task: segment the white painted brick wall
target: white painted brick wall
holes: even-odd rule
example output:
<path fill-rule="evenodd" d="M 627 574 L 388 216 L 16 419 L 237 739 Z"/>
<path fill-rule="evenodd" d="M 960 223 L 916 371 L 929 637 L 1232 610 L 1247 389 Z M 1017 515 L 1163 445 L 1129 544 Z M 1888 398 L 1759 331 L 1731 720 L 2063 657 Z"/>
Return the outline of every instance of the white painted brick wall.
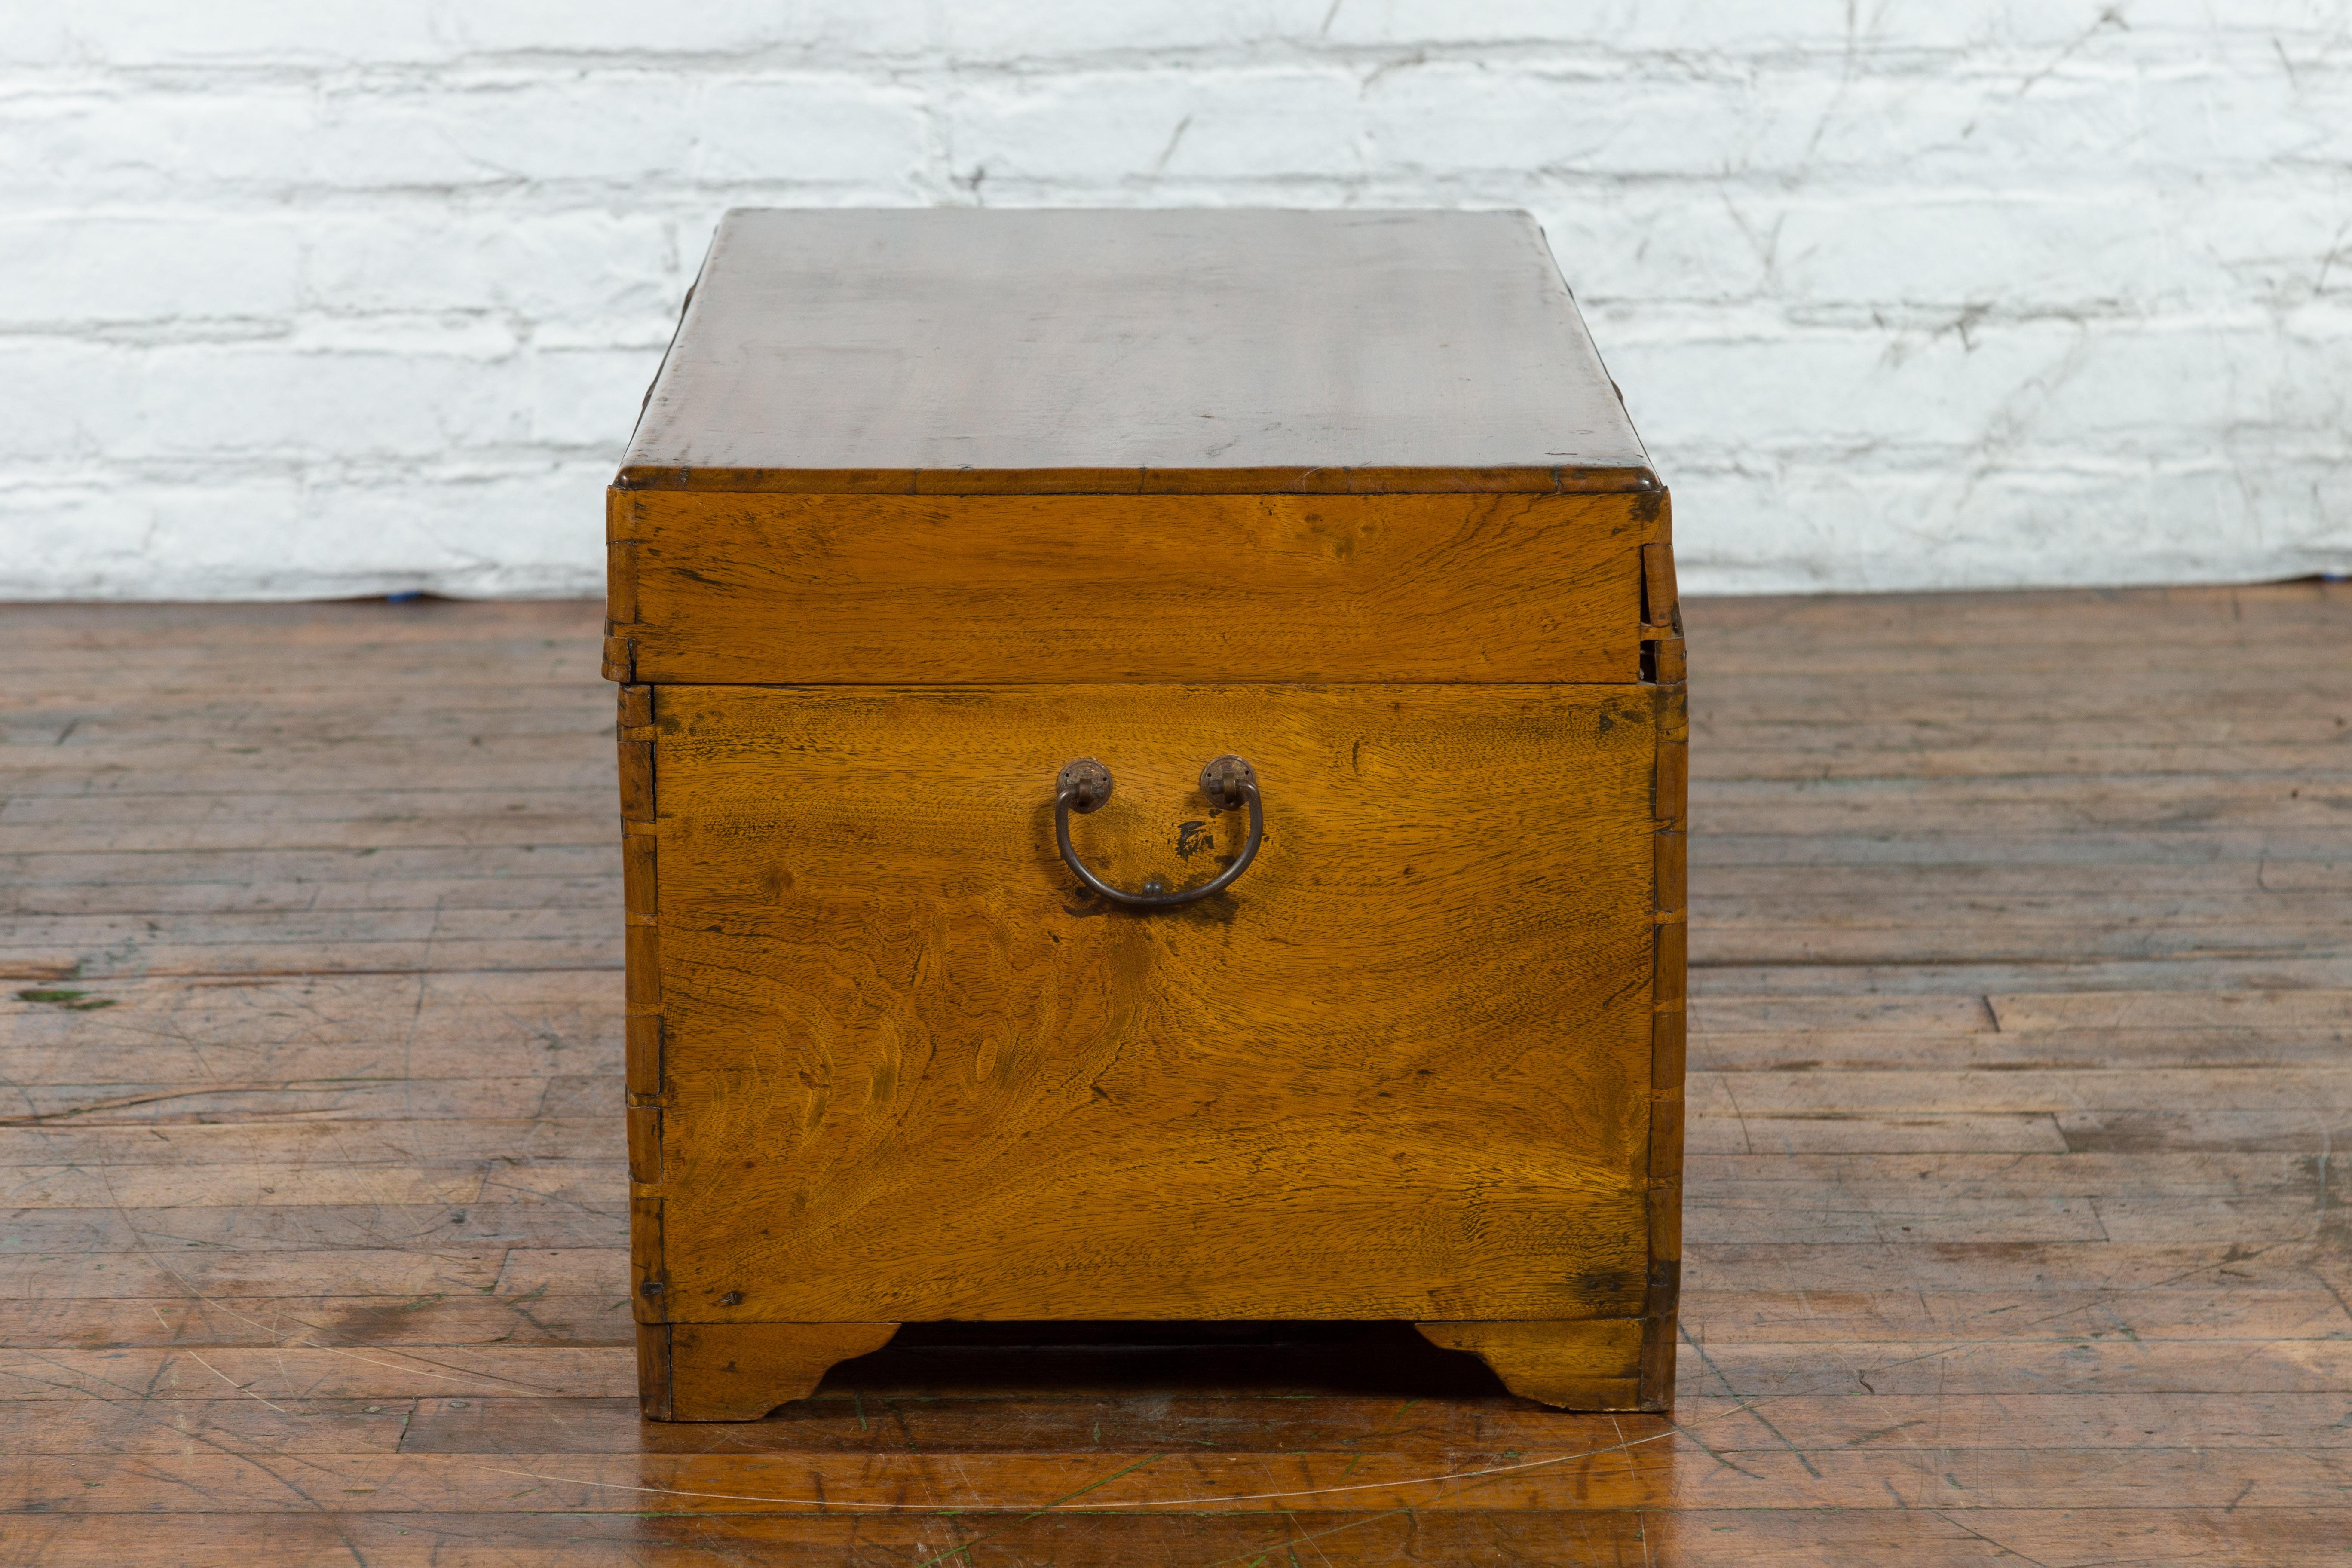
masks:
<path fill-rule="evenodd" d="M 1538 215 L 1676 499 L 1685 583 L 1704 591 L 2251 579 L 2352 566 L 2352 0 L 819 0 L 660 6 L 618 0 L 0 0 L 0 323 L 8 358 L 0 453 L 0 597 L 587 594 L 600 583 L 600 495 L 717 214 L 730 205 L 1207 205 L 1526 206 Z"/>

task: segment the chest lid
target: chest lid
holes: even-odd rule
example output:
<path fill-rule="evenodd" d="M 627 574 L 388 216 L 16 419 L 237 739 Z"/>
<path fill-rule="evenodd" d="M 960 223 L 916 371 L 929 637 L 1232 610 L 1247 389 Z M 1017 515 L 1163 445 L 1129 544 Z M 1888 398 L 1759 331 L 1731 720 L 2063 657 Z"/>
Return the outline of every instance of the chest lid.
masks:
<path fill-rule="evenodd" d="M 1624 491 L 1655 488 L 1649 463 L 1533 219 L 1518 212 L 1017 211 L 953 208 L 883 211 L 733 210 L 723 219 L 621 470 L 621 487 L 928 493 Z"/>
<path fill-rule="evenodd" d="M 937 211 L 730 212 L 720 228 L 609 498 L 609 674 L 626 682 L 984 685 L 992 682 L 1634 682 L 1671 612 L 1667 500 L 1534 223 L 1519 213 Z"/>

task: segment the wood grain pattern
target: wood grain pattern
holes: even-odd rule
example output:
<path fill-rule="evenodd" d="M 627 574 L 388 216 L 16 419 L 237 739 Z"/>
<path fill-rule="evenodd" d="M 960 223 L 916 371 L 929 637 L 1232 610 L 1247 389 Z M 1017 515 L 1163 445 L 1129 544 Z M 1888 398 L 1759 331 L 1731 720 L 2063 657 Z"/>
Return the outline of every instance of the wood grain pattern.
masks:
<path fill-rule="evenodd" d="M 626 649 L 607 661 L 635 681 L 847 683 L 1304 681 L 1629 682 L 1639 679 L 1643 551 L 1668 529 L 1665 495 L 1325 497 L 856 497 L 614 491 L 607 515 L 614 542 L 610 632 Z"/>
<path fill-rule="evenodd" d="M 623 465 L 622 482 L 874 493 L 1209 489 L 1648 488 L 1650 466 L 1537 226 L 1523 212 L 1035 211 L 936 208 L 891 211 L 731 211 L 722 220 Z"/>
<path fill-rule="evenodd" d="M 662 1204 L 666 1281 L 641 1313 L 676 1321 L 806 1321 L 950 1318 L 1635 1317 L 1643 1310 L 1650 1108 L 1650 997 L 1623 978 L 1650 973 L 1654 692 L 1646 688 L 1495 687 L 658 689 L 665 1083 Z M 1190 909 L 1139 918 L 1084 897 L 1052 847 L 1052 777 L 1072 755 L 1100 756 L 1118 782 L 1109 805 L 1073 827 L 1081 854 L 1117 886 L 1197 881 L 1237 848 L 1241 822 L 1197 799 L 1200 763 L 1231 750 L 1251 759 L 1268 799 L 1265 847 L 1234 889 Z"/>
<path fill-rule="evenodd" d="M 1675 1415 L 1578 1416 L 1513 1398 L 1475 1362 L 1396 1324 L 916 1325 L 763 1422 L 647 1424 L 638 1415 L 625 1241 L 623 859 L 614 831 L 613 695 L 595 682 L 598 605 L 441 604 L 0 606 L 23 679 L 0 727 L 11 812 L 48 802 L 0 857 L 0 952 L 37 951 L 58 975 L 0 990 L 1 1161 L 76 1202 L 11 1208 L 0 1260 L 0 1557 L 49 1565 L 647 1564 L 966 1561 L 993 1568 L 1500 1563 L 1694 1564 L 2340 1563 L 2352 1295 L 2340 1152 L 2352 1138 L 2352 953 L 2336 914 L 2352 861 L 2298 816 L 2352 778 L 2352 584 L 1693 602 L 1682 605 L 1706 675 L 1690 705 L 1688 1234 Z M 608 933 L 552 969 L 468 918 L 577 910 Z M 2072 806 L 1981 833 L 1966 779 Z M 462 1168 L 488 1198 L 351 1203 L 370 1174 L 394 1191 Z M 137 839 L 139 804 L 194 795 L 202 813 Z M 2300 921 L 2299 956 L 2247 958 L 2235 940 Z M 332 844 L 283 816 L 293 795 L 340 805 Z M 272 934 L 243 917 L 266 909 L 309 924 Z"/>

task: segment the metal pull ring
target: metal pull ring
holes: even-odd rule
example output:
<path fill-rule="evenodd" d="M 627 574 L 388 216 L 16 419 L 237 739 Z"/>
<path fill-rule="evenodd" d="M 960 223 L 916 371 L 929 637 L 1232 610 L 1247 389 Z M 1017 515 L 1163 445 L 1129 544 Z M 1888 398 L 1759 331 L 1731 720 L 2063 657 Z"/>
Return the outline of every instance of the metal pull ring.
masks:
<path fill-rule="evenodd" d="M 1165 892 L 1155 879 L 1140 892 L 1128 892 L 1109 885 L 1082 863 L 1071 842 L 1070 813 L 1090 814 L 1107 802 L 1113 789 L 1109 771 L 1095 758 L 1081 758 L 1066 763 L 1056 775 L 1055 830 L 1059 850 L 1064 862 L 1090 889 L 1125 908 L 1170 909 L 1200 900 L 1228 888 L 1250 865 L 1263 840 L 1263 808 L 1254 771 L 1248 762 L 1227 754 L 1207 763 L 1201 773 L 1201 793 L 1215 808 L 1234 809 L 1245 804 L 1250 814 L 1247 839 L 1240 856 L 1212 880 L 1192 888 Z"/>

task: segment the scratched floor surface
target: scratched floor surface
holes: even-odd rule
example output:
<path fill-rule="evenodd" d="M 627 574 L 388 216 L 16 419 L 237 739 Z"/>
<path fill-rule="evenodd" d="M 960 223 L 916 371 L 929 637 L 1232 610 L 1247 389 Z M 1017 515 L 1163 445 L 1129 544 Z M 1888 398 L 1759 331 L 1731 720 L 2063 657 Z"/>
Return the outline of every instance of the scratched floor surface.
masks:
<path fill-rule="evenodd" d="M 595 679 L 596 610 L 573 605 L 8 608 L 0 886 L 0 1563 L 60 1565 L 970 1564 L 971 1568 L 1360 1564 L 2352 1564 L 2352 1236 L 2339 1143 L 2352 1148 L 2352 588 L 2303 584 L 2244 590 L 1699 602 L 1689 605 L 1694 683 L 1692 1100 L 1685 1321 L 1676 1419 L 1562 1417 L 1511 1399 L 1469 1367 L 1389 1329 L 1095 1333 L 1061 1346 L 920 1334 L 839 1372 L 820 1398 L 751 1426 L 659 1428 L 635 1417 L 624 1297 L 618 881 L 608 689 Z"/>

